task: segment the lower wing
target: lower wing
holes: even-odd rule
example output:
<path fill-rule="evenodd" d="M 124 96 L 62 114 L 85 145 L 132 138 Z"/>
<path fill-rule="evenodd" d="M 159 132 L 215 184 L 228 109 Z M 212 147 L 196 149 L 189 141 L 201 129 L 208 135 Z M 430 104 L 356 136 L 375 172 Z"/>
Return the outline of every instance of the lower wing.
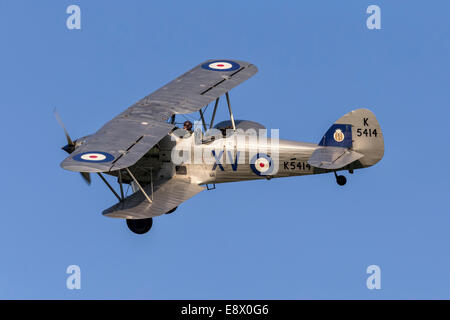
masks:
<path fill-rule="evenodd" d="M 111 217 L 130 219 L 144 219 L 162 215 L 175 208 L 182 203 L 205 189 L 205 187 L 190 183 L 188 179 L 182 178 L 173 178 L 154 187 L 153 194 L 150 186 L 144 187 L 144 191 L 153 199 L 151 204 L 140 190 L 111 207 L 103 211 L 103 215 Z"/>

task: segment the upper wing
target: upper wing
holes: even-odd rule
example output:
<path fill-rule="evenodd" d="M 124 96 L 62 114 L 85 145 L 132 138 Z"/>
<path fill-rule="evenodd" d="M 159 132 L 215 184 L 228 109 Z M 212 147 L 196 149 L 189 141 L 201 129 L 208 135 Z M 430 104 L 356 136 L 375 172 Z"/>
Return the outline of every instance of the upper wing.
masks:
<path fill-rule="evenodd" d="M 231 60 L 209 60 L 200 64 L 176 79 L 136 103 L 107 123 L 93 135 L 87 138 L 86 142 L 79 147 L 61 163 L 62 168 L 82 172 L 103 172 L 121 169 L 133 165 L 150 149 L 170 131 L 174 126 L 165 122 L 171 115 L 190 113 L 198 110 L 252 76 L 257 72 L 257 67 L 245 61 Z"/>
<path fill-rule="evenodd" d="M 310 165 L 318 168 L 329 169 L 339 169 L 359 159 L 365 155 L 345 148 L 337 147 L 322 147 L 315 150 L 309 159 L 308 162 Z"/>
<path fill-rule="evenodd" d="M 190 183 L 188 179 L 182 178 L 173 178 L 155 187 L 152 197 L 153 199 L 150 204 L 140 190 L 128 197 L 123 201 L 103 211 L 105 216 L 129 219 L 141 219 L 153 217 L 166 213 L 175 208 L 182 203 L 205 189 L 205 187 Z M 143 188 L 147 194 L 151 194 L 151 189 L 150 185 Z"/>

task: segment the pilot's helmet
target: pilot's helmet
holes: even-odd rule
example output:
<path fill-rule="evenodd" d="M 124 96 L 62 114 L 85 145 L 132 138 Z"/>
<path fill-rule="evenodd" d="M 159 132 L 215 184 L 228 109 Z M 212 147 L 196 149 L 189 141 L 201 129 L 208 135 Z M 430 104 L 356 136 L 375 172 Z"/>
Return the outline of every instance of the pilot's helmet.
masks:
<path fill-rule="evenodd" d="M 190 131 L 192 131 L 192 122 L 188 120 L 184 122 L 183 125 L 183 129 Z"/>

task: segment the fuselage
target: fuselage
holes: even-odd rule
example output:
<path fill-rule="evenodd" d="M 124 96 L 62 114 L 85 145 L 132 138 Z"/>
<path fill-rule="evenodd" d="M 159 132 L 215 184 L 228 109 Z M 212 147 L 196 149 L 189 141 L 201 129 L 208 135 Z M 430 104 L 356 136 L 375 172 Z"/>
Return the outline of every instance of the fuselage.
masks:
<path fill-rule="evenodd" d="M 188 177 L 192 182 L 200 185 L 262 179 L 306 175 L 330 172 L 330 170 L 315 168 L 308 164 L 308 160 L 313 152 L 319 147 L 318 144 L 278 139 L 276 143 L 270 138 L 259 140 L 249 136 L 236 134 L 234 138 L 222 138 L 206 142 L 192 134 L 180 137 L 172 133 L 164 138 L 131 168 L 138 180 L 144 184 L 150 183 L 152 176 L 154 184 L 171 178 L 176 175 Z M 355 163 L 352 168 L 344 168 L 350 170 L 364 167 Z M 112 171 L 111 175 L 118 175 Z M 123 174 L 126 181 L 126 173 Z"/>
<path fill-rule="evenodd" d="M 295 176 L 313 174 L 315 170 L 307 162 L 312 153 L 316 150 L 317 144 L 299 142 L 279 139 L 277 150 L 270 150 L 270 143 L 271 139 L 268 139 L 268 148 L 264 143 L 259 152 L 252 151 L 245 147 L 237 147 L 236 150 L 242 158 L 242 163 L 236 163 L 236 154 L 233 159 L 232 153 L 233 149 L 226 146 L 221 150 L 215 150 L 216 155 L 222 154 L 224 158 L 222 166 L 217 165 L 213 173 L 215 174 L 214 179 L 214 183 L 232 182 L 259 179 L 268 179 L 282 177 Z M 264 175 L 257 170 L 254 159 L 266 155 L 272 159 L 273 171 Z M 192 164 L 191 169 L 194 173 L 197 167 Z M 277 151 L 278 155 L 274 156 Z"/>

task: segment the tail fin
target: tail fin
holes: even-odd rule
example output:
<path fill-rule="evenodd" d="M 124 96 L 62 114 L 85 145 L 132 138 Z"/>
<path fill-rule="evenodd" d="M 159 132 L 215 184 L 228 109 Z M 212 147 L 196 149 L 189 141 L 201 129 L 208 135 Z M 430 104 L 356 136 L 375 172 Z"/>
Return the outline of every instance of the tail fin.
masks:
<path fill-rule="evenodd" d="M 320 146 L 330 146 L 335 147 L 352 148 L 352 124 L 342 124 L 334 123 L 328 130 L 323 137 L 319 143 Z"/>
<path fill-rule="evenodd" d="M 341 147 L 350 149 L 363 155 L 359 160 L 363 167 L 367 167 L 375 164 L 382 159 L 384 152 L 384 141 L 382 132 L 379 124 L 374 114 L 369 109 L 357 109 L 346 114 L 335 122 L 324 135 L 319 144 L 321 146 Z"/>

